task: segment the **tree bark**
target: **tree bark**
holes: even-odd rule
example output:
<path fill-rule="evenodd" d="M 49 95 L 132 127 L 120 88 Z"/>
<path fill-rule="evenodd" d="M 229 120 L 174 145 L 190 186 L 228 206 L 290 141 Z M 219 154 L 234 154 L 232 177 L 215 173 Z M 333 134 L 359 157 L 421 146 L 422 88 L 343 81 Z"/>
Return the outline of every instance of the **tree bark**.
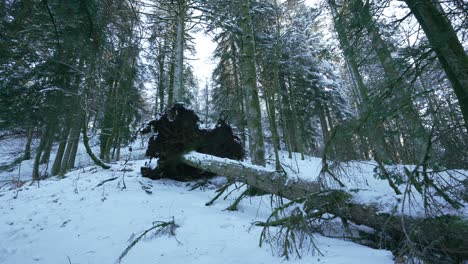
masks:
<path fill-rule="evenodd" d="M 44 149 L 43 154 L 40 161 L 40 164 L 48 164 L 50 159 L 51 152 L 53 144 L 53 133 L 52 133 L 49 138 L 48 138 Z"/>
<path fill-rule="evenodd" d="M 67 139 L 69 135 L 70 130 L 67 126 L 62 132 L 58 149 L 56 155 L 51 171 L 51 175 L 58 175 L 60 171 L 62 165 L 62 161 L 67 143 Z"/>
<path fill-rule="evenodd" d="M 286 82 L 284 72 L 280 70 L 279 75 L 279 83 L 281 99 L 281 103 L 283 110 L 282 110 L 284 126 L 283 134 L 288 143 L 288 150 L 289 158 L 292 158 L 292 152 L 298 152 L 298 148 L 299 150 L 296 134 L 296 128 L 297 126 L 295 122 L 291 108 L 290 96 L 288 90 L 286 86 Z"/>
<path fill-rule="evenodd" d="M 165 73 L 164 69 L 165 65 L 166 49 L 166 42 L 164 39 L 164 43 L 163 46 L 159 45 L 159 50 L 160 54 L 158 56 L 158 63 L 159 69 L 158 76 L 158 86 L 159 106 L 159 111 L 161 114 L 164 110 L 164 106 L 165 82 Z"/>
<path fill-rule="evenodd" d="M 259 166 L 255 166 L 239 161 L 223 158 L 219 158 L 215 156 L 194 152 L 182 156 L 181 161 L 187 165 L 219 175 L 222 175 L 237 181 L 245 183 L 253 187 L 257 187 L 268 193 L 279 195 L 279 196 L 293 200 L 321 190 L 319 183 L 310 183 L 297 180 L 289 179 L 283 173 L 275 171 L 271 171 Z"/>
<path fill-rule="evenodd" d="M 468 130 L 468 57 L 443 9 L 435 1 L 421 0 L 404 0 L 423 29 L 429 41 L 437 56 L 439 61 L 452 85 L 460 105 L 464 120 L 466 129 Z"/>
<path fill-rule="evenodd" d="M 289 100 L 291 107 L 291 115 L 292 119 L 291 120 L 293 125 L 292 128 L 294 131 L 294 135 L 295 135 L 294 139 L 296 143 L 297 151 L 300 152 L 301 156 L 301 160 L 305 160 L 305 148 L 303 129 L 303 124 L 298 116 L 298 111 L 297 110 L 295 97 L 294 88 L 292 84 L 291 77 L 290 73 L 288 73 L 288 88 Z"/>
<path fill-rule="evenodd" d="M 35 181 L 36 181 L 40 180 L 40 176 L 41 176 L 39 171 L 40 161 L 41 157 L 45 147 L 47 138 L 47 127 L 43 129 L 39 145 L 36 151 L 36 154 L 33 165 L 32 179 Z"/>
<path fill-rule="evenodd" d="M 62 177 L 67 171 L 68 170 L 73 167 L 74 163 L 73 156 L 76 155 L 77 145 L 79 141 L 81 121 L 81 116 L 79 115 L 73 115 L 74 121 L 70 130 L 68 138 L 66 147 L 58 174 Z"/>
<path fill-rule="evenodd" d="M 356 12 L 360 15 L 360 19 L 362 26 L 366 28 L 369 35 L 371 44 L 383 69 L 388 87 L 387 89 L 391 90 L 396 89 L 392 94 L 394 104 L 400 108 L 397 110 L 404 114 L 399 122 L 405 123 L 405 127 L 409 129 L 412 137 L 413 147 L 416 153 L 420 153 L 424 147 L 424 141 L 426 134 L 420 117 L 411 97 L 411 91 L 409 85 L 402 76 L 391 53 L 390 48 L 381 35 L 379 29 L 373 19 L 370 10 L 370 3 L 368 2 L 363 3 L 363 0 L 353 0 L 354 2 Z M 408 157 L 403 161 L 406 162 L 417 163 L 421 157 L 414 156 L 416 157 Z M 400 148 L 397 148 L 398 156 L 402 156 L 400 152 L 405 151 Z M 393 137 L 394 142 L 398 142 L 401 140 L 397 137 Z"/>
<path fill-rule="evenodd" d="M 240 26 L 242 30 L 242 40 L 241 65 L 241 75 L 243 87 L 246 97 L 246 110 L 247 125 L 249 129 L 249 147 L 253 163 L 259 165 L 265 165 L 265 154 L 264 139 L 262 131 L 261 116 L 260 104 L 258 95 L 256 71 L 255 58 L 255 44 L 252 21 L 250 14 L 250 0 L 242 0 L 241 5 L 241 16 Z"/>
<path fill-rule="evenodd" d="M 175 62 L 174 85 L 174 101 L 177 102 L 182 101 L 183 94 L 184 90 L 183 84 L 184 56 L 185 32 L 185 19 L 187 11 L 187 5 L 186 0 L 178 0 L 177 3 L 178 7 L 177 18 L 176 45 L 175 54 Z"/>
<path fill-rule="evenodd" d="M 75 168 L 75 163 L 78 150 L 78 148 L 80 140 L 80 135 L 79 128 L 78 130 L 75 137 L 73 139 L 72 149 L 71 150 L 67 164 L 66 170 L 70 170 L 73 168 Z"/>
<path fill-rule="evenodd" d="M 24 150 L 23 160 L 30 160 L 31 158 L 31 145 L 33 137 L 33 127 L 32 125 L 28 127 L 27 134 L 27 138 L 25 146 L 25 152 Z"/>
<path fill-rule="evenodd" d="M 231 61 L 233 70 L 233 76 L 236 92 L 235 96 L 238 103 L 238 111 L 239 115 L 238 120 L 238 124 L 240 132 L 242 144 L 244 149 L 247 141 L 245 128 L 246 130 L 245 103 L 244 101 L 245 97 L 245 92 L 242 88 L 240 84 L 240 76 L 238 66 L 238 60 L 235 59 L 239 57 L 238 48 L 236 47 L 236 43 L 233 38 L 231 41 L 231 47 L 232 53 L 236 55 L 231 57 Z"/>
<path fill-rule="evenodd" d="M 169 74 L 168 72 L 169 78 L 169 83 L 167 93 L 167 98 L 168 96 L 167 102 L 167 106 L 170 107 L 174 102 L 174 86 L 175 58 L 175 53 L 176 52 L 172 51 L 171 59 L 169 67 Z M 173 45 L 173 50 L 175 47 L 175 39 Z"/>
<path fill-rule="evenodd" d="M 98 158 L 96 157 L 92 151 L 90 146 L 89 145 L 89 139 L 87 134 L 87 130 L 88 122 L 86 116 L 84 114 L 82 127 L 83 141 L 84 145 L 87 152 L 90 157 L 95 163 L 97 165 L 103 168 L 104 169 L 110 169 L 110 166 L 106 164 Z"/>

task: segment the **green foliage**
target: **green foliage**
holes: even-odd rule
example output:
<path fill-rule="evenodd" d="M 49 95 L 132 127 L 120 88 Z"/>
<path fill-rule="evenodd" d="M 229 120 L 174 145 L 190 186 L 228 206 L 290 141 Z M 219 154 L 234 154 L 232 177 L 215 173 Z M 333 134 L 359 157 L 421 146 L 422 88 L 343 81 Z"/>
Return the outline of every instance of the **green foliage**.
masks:
<path fill-rule="evenodd" d="M 299 257 L 299 259 L 304 252 L 312 251 L 312 253 L 318 252 L 321 256 L 322 254 L 314 242 L 313 233 L 316 230 L 313 225 L 314 218 L 310 214 L 306 214 L 304 210 L 301 209 L 301 201 L 293 201 L 280 206 L 273 210 L 271 214 L 265 222 L 258 221 L 253 224 L 264 227 L 263 228 L 260 238 L 259 245 L 261 246 L 265 243 L 269 244 L 280 252 L 281 257 L 283 257 L 287 260 L 294 256 Z"/>
<path fill-rule="evenodd" d="M 400 170 L 396 168 L 387 168 L 385 172 L 383 172 L 381 168 L 377 166 L 372 170 L 374 171 L 374 175 L 373 176 L 377 179 L 383 180 L 387 180 L 387 178 L 385 175 L 386 172 L 387 173 L 394 182 L 396 185 L 400 185 L 406 182 L 406 177 L 402 174 Z"/>
<path fill-rule="evenodd" d="M 431 262 L 443 261 L 444 256 L 448 255 L 452 256 L 452 260 L 456 262 L 465 260 L 468 256 L 468 250 L 466 240 L 468 236 L 468 221 L 459 216 L 447 215 L 443 215 L 438 217 L 424 219 L 415 229 L 409 231 L 409 239 L 414 242 L 425 244 L 434 245 L 432 246 L 438 250 L 432 251 L 429 247 L 428 249 L 424 248 L 420 249 L 421 258 L 426 259 Z M 433 235 L 429 237 L 431 241 L 421 241 L 420 234 L 424 230 L 432 230 Z"/>

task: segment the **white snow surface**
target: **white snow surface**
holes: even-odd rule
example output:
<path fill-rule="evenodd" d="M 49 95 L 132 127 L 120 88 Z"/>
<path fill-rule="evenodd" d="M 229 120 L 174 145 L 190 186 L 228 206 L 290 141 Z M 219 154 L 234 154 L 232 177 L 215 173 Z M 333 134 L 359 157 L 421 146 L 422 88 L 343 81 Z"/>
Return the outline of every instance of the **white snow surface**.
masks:
<path fill-rule="evenodd" d="M 18 189 L 0 191 L 0 263 L 10 264 L 23 263 L 116 263 L 117 259 L 133 239 L 152 226 L 154 221 L 169 221 L 173 219 L 179 227 L 175 230 L 176 237 L 165 235 L 153 236 L 149 234 L 132 248 L 121 262 L 125 263 L 251 263 L 393 263 L 391 252 L 384 250 L 376 250 L 347 241 L 329 238 L 316 234 L 315 241 L 323 255 L 304 252 L 302 258 L 296 258 L 286 261 L 278 255 L 278 251 L 266 244 L 262 247 L 258 247 L 261 227 L 252 226 L 253 221 L 265 221 L 271 210 L 268 196 L 250 198 L 242 201 L 237 212 L 224 211 L 237 197 L 236 193 L 225 199 L 220 199 L 209 207 L 204 204 L 216 195 L 215 190 L 224 178 L 216 177 L 208 187 L 191 191 L 187 184 L 168 180 L 153 181 L 140 176 L 139 168 L 144 165 L 145 160 L 127 162 L 114 164 L 110 170 L 103 170 L 94 166 L 84 168 L 68 173 L 65 179 L 52 178 L 31 185 L 27 183 Z M 114 177 L 118 178 L 97 187 L 100 182 Z M 122 188 L 125 181 L 126 188 Z"/>
<path fill-rule="evenodd" d="M 323 255 L 316 252 L 303 252 L 302 257 L 286 261 L 279 254 L 279 249 L 266 244 L 259 248 L 259 241 L 262 228 L 252 225 L 255 221 L 265 221 L 271 212 L 270 196 L 247 198 L 240 203 L 238 212 L 225 211 L 241 193 L 243 189 L 235 191 L 224 200 L 224 195 L 210 207 L 204 205 L 216 195 L 216 190 L 226 179 L 222 177 L 214 178 L 207 187 L 190 191 L 194 183 L 182 183 L 169 180 L 154 181 L 141 177 L 140 168 L 149 160 L 143 158 L 145 140 L 132 144 L 133 154 L 122 149 L 122 158 L 142 159 L 112 163 L 110 171 L 94 166 L 80 145 L 77 158 L 77 170 L 68 173 L 64 179 L 52 178 L 31 185 L 30 181 L 32 161 L 25 161 L 11 170 L 0 172 L 0 257 L 0 263 L 16 264 L 31 263 L 114 263 L 130 243 L 143 232 L 152 227 L 154 222 L 174 220 L 178 227 L 175 232 L 176 236 L 148 234 L 129 251 L 121 263 L 331 263 L 394 263 L 390 251 L 373 249 L 340 239 L 333 239 L 315 233 L 314 240 Z M 382 212 L 418 216 L 423 216 L 427 213 L 422 206 L 422 198 L 414 189 L 409 196 L 396 195 L 385 180 L 377 179 L 373 170 L 376 166 L 373 161 L 342 164 L 341 169 L 346 175 L 337 173 L 345 184 L 344 189 L 353 193 L 355 202 L 375 204 Z M 280 152 L 282 163 L 289 177 L 312 181 L 324 177 L 331 187 L 338 188 L 328 176 L 319 176 L 322 166 L 321 159 L 307 156 L 302 161 L 296 152 L 290 160 L 285 152 Z M 12 150 L 21 149 L 25 141 L 17 138 L 0 141 L 0 165 L 5 165 L 15 160 L 22 152 Z M 457 211 L 449 206 L 438 212 L 468 216 L 467 204 Z M 327 231 L 332 235 L 341 236 L 343 232 L 339 224 Z M 258 170 L 272 170 L 272 164 L 264 168 L 244 162 L 242 164 Z M 191 152 L 191 158 L 207 160 L 212 157 Z M 467 171 L 451 172 L 457 177 L 466 177 Z M 50 164 L 41 168 L 42 173 L 51 168 Z M 405 183 L 396 186 L 404 192 Z M 434 197 L 443 205 L 445 201 L 439 197 Z M 116 178 L 99 186 L 102 182 L 112 178 Z M 6 187 L 3 182 L 15 182 Z M 54 150 L 51 156 L 51 164 L 54 159 Z M 401 170 L 403 166 L 399 165 L 394 167 Z M 16 184 L 21 188 L 10 188 Z M 98 146 L 94 144 L 95 154 Z"/>

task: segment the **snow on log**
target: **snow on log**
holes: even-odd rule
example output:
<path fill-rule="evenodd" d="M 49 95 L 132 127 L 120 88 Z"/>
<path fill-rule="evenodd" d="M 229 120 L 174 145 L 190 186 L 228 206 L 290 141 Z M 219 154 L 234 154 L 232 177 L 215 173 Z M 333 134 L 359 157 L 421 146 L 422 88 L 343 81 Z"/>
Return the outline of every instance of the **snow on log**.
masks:
<path fill-rule="evenodd" d="M 363 204 L 355 202 L 352 194 L 341 189 L 333 189 L 323 188 L 318 182 L 309 182 L 297 179 L 289 179 L 281 173 L 247 163 L 195 152 L 191 152 L 181 157 L 181 161 L 190 166 L 219 175 L 223 175 L 236 181 L 242 182 L 266 192 L 292 200 L 304 200 L 305 209 L 311 214 L 317 212 L 328 213 L 339 217 L 345 221 L 350 221 L 359 225 L 363 225 L 375 229 L 374 240 L 380 242 L 374 246 L 398 250 L 408 250 L 412 247 L 419 250 L 428 250 L 433 253 L 435 257 L 448 256 L 452 260 L 463 260 L 468 258 L 468 225 L 467 221 L 458 217 L 445 215 L 437 217 L 419 218 L 408 216 L 400 216 L 381 212 L 380 208 L 374 204 Z"/>
<path fill-rule="evenodd" d="M 264 167 L 258 166 L 245 162 L 216 157 L 216 156 L 199 153 L 193 151 L 182 156 L 181 161 L 190 166 L 219 175 L 222 175 L 238 181 L 243 182 L 253 187 L 257 187 L 262 190 L 271 194 L 275 194 L 292 200 L 304 197 L 320 190 L 319 184 L 315 183 L 307 182 L 297 179 L 288 179 L 286 175 L 280 172 L 270 170 Z"/>

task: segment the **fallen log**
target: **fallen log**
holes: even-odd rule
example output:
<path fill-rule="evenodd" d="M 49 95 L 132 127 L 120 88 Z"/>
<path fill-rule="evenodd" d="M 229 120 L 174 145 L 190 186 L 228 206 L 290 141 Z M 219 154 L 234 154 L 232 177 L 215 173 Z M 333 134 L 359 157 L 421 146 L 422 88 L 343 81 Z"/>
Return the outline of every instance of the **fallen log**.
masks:
<path fill-rule="evenodd" d="M 308 218 L 320 217 L 324 214 L 330 214 L 340 218 L 345 222 L 349 221 L 359 225 L 363 225 L 371 228 L 375 231 L 367 236 L 374 241 L 374 246 L 393 250 L 398 255 L 409 256 L 409 251 L 420 252 L 415 256 L 421 259 L 428 259 L 433 262 L 460 262 L 468 258 L 468 224 L 466 220 L 456 216 L 441 216 L 429 218 L 419 218 L 383 213 L 377 205 L 360 203 L 353 199 L 356 194 L 348 192 L 344 189 L 335 189 L 324 186 L 318 182 L 311 182 L 298 179 L 290 179 L 283 173 L 239 161 L 244 155 L 240 142 L 231 129 L 222 119 L 213 130 L 200 129 L 198 125 L 199 119 L 194 112 L 186 108 L 181 104 L 176 104 L 159 118 L 150 122 L 142 133 L 154 133 L 150 139 L 146 155 L 153 158 L 158 158 L 158 166 L 154 169 L 147 167 L 141 168 L 143 176 L 154 179 L 167 178 L 182 181 L 192 180 L 217 175 L 222 175 L 228 177 L 230 182 L 240 182 L 266 193 L 273 194 L 290 200 L 294 203 L 302 204 Z"/>
<path fill-rule="evenodd" d="M 409 216 L 395 215 L 381 212 L 377 205 L 363 204 L 358 203 L 353 200 L 353 195 L 341 189 L 326 189 L 317 182 L 309 182 L 297 179 L 288 179 L 284 174 L 261 167 L 252 165 L 248 163 L 195 152 L 191 152 L 181 156 L 180 161 L 190 166 L 219 175 L 227 176 L 231 180 L 241 182 L 260 190 L 292 200 L 302 201 L 306 210 L 311 213 L 318 211 L 338 216 L 345 221 L 350 221 L 358 225 L 364 225 L 375 230 L 375 238 L 380 240 L 378 246 L 396 251 L 404 251 L 412 248 L 426 254 L 418 257 L 429 257 L 438 262 L 447 261 L 459 262 L 468 259 L 468 222 L 458 217 L 447 215 L 429 218 L 417 218 Z"/>
<path fill-rule="evenodd" d="M 245 183 L 253 187 L 257 187 L 262 190 L 268 193 L 277 195 L 292 200 L 301 198 L 311 193 L 320 191 L 320 184 L 307 182 L 297 179 L 288 179 L 284 173 L 268 170 L 265 167 L 257 166 L 244 162 L 222 158 L 206 154 L 194 152 L 189 153 L 181 156 L 181 162 L 204 171 L 207 171 L 217 175 L 222 175 L 230 178 L 233 180 Z"/>

